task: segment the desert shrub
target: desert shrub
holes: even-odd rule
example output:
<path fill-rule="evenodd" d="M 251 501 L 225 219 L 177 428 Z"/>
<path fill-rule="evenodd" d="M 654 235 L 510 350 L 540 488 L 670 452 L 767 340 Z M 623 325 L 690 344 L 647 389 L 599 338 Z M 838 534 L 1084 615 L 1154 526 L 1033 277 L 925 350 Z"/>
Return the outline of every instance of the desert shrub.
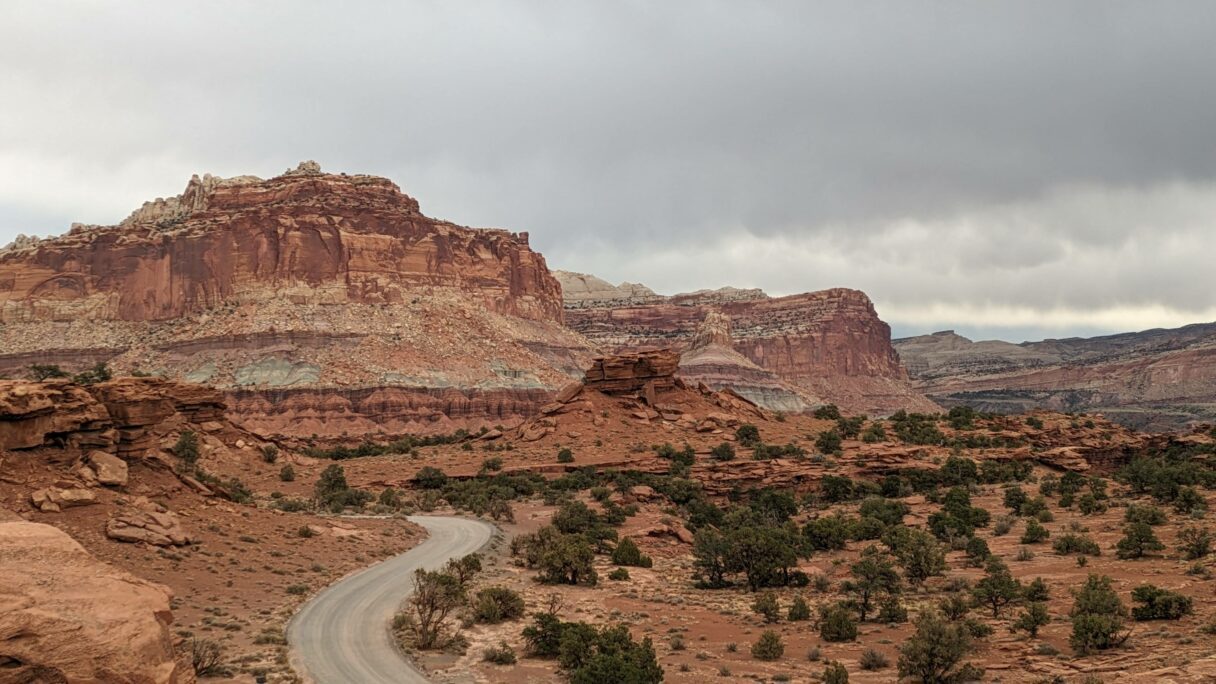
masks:
<path fill-rule="evenodd" d="M 728 442 L 722 442 L 711 450 L 711 459 L 718 461 L 731 461 L 737 456 L 733 445 Z"/>
<path fill-rule="evenodd" d="M 509 645 L 504 642 L 500 642 L 498 646 L 487 648 L 483 654 L 483 661 L 498 665 L 514 665 L 517 661 L 517 657 L 514 651 Z"/>
<path fill-rule="evenodd" d="M 947 419 L 952 428 L 959 430 L 969 430 L 974 428 L 974 419 L 976 415 L 975 411 L 971 407 L 960 405 L 951 408 L 947 415 Z"/>
<path fill-rule="evenodd" d="M 889 420 L 898 438 L 907 444 L 922 445 L 939 445 L 945 442 L 945 437 L 937 427 L 936 418 L 930 415 L 915 413 L 908 414 L 904 411 L 897 411 Z"/>
<path fill-rule="evenodd" d="M 68 377 L 68 373 L 62 370 L 60 366 L 53 364 L 33 364 L 29 367 L 30 373 L 34 380 L 41 382 L 53 378 L 63 378 Z"/>
<path fill-rule="evenodd" d="M 448 482 L 448 476 L 441 470 L 432 466 L 424 466 L 417 471 L 412 479 L 415 485 L 422 489 L 431 490 L 442 489 Z"/>
<path fill-rule="evenodd" d="M 998 617 L 1001 608 L 1020 598 L 1022 591 L 1021 585 L 1012 575 L 1007 565 L 997 558 L 993 558 L 988 561 L 985 576 L 978 581 L 972 589 L 972 593 L 977 603 L 985 605 L 991 609 L 993 618 Z"/>
<path fill-rule="evenodd" d="M 1045 603 L 1039 602 L 1030 602 L 1010 627 L 1014 630 L 1027 632 L 1031 638 L 1037 637 L 1039 629 L 1050 622 L 1050 617 Z"/>
<path fill-rule="evenodd" d="M 1015 485 L 1008 487 L 1004 490 L 1003 503 L 1005 507 L 1016 513 L 1021 513 L 1021 507 L 1030 499 L 1020 487 Z"/>
<path fill-rule="evenodd" d="M 1206 556 L 1210 553 L 1214 537 L 1208 529 L 1195 526 L 1188 526 L 1179 531 L 1178 537 L 1180 544 L 1180 551 L 1186 560 L 1197 560 Z"/>
<path fill-rule="evenodd" d="M 1097 556 L 1101 556 L 1101 551 L 1099 546 L 1096 541 L 1085 535 L 1069 533 L 1060 536 L 1055 539 L 1053 543 L 1053 549 L 1057 554 L 1066 555 L 1075 553 L 1084 555 Z"/>
<path fill-rule="evenodd" d="M 1176 620 L 1192 612 L 1193 602 L 1191 598 L 1179 593 L 1157 587 L 1150 584 L 1144 584 L 1135 588 L 1132 593 L 1132 600 L 1142 605 L 1133 606 L 1131 613 L 1133 618 L 1138 621 L 1159 620 Z"/>
<path fill-rule="evenodd" d="M 833 404 L 826 404 L 816 408 L 813 412 L 813 416 L 818 419 L 825 420 L 838 420 L 843 416 L 837 406 Z"/>
<path fill-rule="evenodd" d="M 827 551 L 844 549 L 852 531 L 850 521 L 839 514 L 822 516 L 807 521 L 803 528 L 802 533 L 810 547 L 814 550 L 820 550 Z"/>
<path fill-rule="evenodd" d="M 110 380 L 113 376 L 111 371 L 105 363 L 99 362 L 92 367 L 73 376 L 73 381 L 82 385 L 91 385 Z"/>
<path fill-rule="evenodd" d="M 761 442 L 759 430 L 754 424 L 742 424 L 735 432 L 736 440 L 743 446 L 748 447 L 753 447 Z"/>
<path fill-rule="evenodd" d="M 970 537 L 967 541 L 964 550 L 967 557 L 967 564 L 973 567 L 983 567 L 987 560 L 992 554 L 986 541 L 979 537 Z"/>
<path fill-rule="evenodd" d="M 186 650 L 189 654 L 191 666 L 195 675 L 200 677 L 219 676 L 226 674 L 226 670 L 224 666 L 224 655 L 222 647 L 218 642 L 210 639 L 191 637 L 186 644 Z"/>
<path fill-rule="evenodd" d="M 856 496 L 856 488 L 853 481 L 845 476 L 825 475 L 820 482 L 820 494 L 825 503 L 836 503 L 853 500 Z"/>
<path fill-rule="evenodd" d="M 811 611 L 809 606 L 805 599 L 801 596 L 797 596 L 793 599 L 786 618 L 790 621 L 805 621 L 810 619 L 811 615 Z"/>
<path fill-rule="evenodd" d="M 562 447 L 558 452 L 557 457 L 557 463 L 574 463 L 574 455 L 571 449 Z"/>
<path fill-rule="evenodd" d="M 889 557 L 875 546 L 870 546 L 863 551 L 859 560 L 850 567 L 851 578 L 842 583 L 842 589 L 853 597 L 851 602 L 858 612 L 860 621 L 864 622 L 877 601 L 896 595 L 901 591 L 902 581 Z"/>
<path fill-rule="evenodd" d="M 1118 646 L 1127 638 L 1122 632 L 1127 611 L 1112 586 L 1111 577 L 1090 574 L 1084 585 L 1075 592 L 1075 602 L 1070 614 L 1073 626 L 1070 643 L 1078 653 L 1085 654 Z"/>
<path fill-rule="evenodd" d="M 1134 559 L 1142 557 L 1149 552 L 1163 550 L 1164 546 L 1156 536 L 1151 527 L 1144 523 L 1132 523 L 1125 526 L 1124 531 L 1124 537 L 1116 544 L 1116 556 L 1121 559 Z"/>
<path fill-rule="evenodd" d="M 618 542 L 612 553 L 611 559 L 614 564 L 624 566 L 648 568 L 652 567 L 653 562 L 651 557 L 642 553 L 632 539 L 625 537 Z"/>
<path fill-rule="evenodd" d="M 868 425 L 861 435 L 862 441 L 866 443 L 877 443 L 884 442 L 887 438 L 886 432 L 883 423 L 875 421 Z"/>
<path fill-rule="evenodd" d="M 908 622 L 908 612 L 896 595 L 890 595 L 880 604 L 878 613 L 875 620 L 880 623 L 891 624 Z"/>
<path fill-rule="evenodd" d="M 889 666 L 889 661 L 885 655 L 878 651 L 871 648 L 864 651 L 861 656 L 859 663 L 861 669 L 868 671 L 873 671 L 883 669 Z"/>
<path fill-rule="evenodd" d="M 619 682 L 623 684 L 657 684 L 663 680 L 663 671 L 659 664 L 650 638 L 635 642 L 625 625 L 601 627 L 581 623 L 560 623 L 560 635 L 558 659 L 560 667 L 564 670 L 572 684 L 598 684 L 608 682 Z"/>
<path fill-rule="evenodd" d="M 279 451 L 277 446 L 270 444 L 266 444 L 261 447 L 260 451 L 262 459 L 265 463 L 272 464 L 277 461 Z"/>
<path fill-rule="evenodd" d="M 823 609 L 819 625 L 819 632 L 822 639 L 829 642 L 842 642 L 855 640 L 858 632 L 857 624 L 854 619 L 851 612 L 847 607 L 840 604 L 834 604 Z"/>
<path fill-rule="evenodd" d="M 841 451 L 842 447 L 842 438 L 839 432 L 833 429 L 825 431 L 819 433 L 815 443 L 816 447 L 821 453 L 828 454 L 835 454 Z"/>
<path fill-rule="evenodd" d="M 335 463 L 328 466 L 323 470 L 314 486 L 314 497 L 318 505 L 336 512 L 348 507 L 360 508 L 373 498 L 371 493 L 351 487 L 347 484 L 343 467 Z"/>
<path fill-rule="evenodd" d="M 1027 519 L 1026 527 L 1020 543 L 1027 544 L 1032 544 L 1039 543 L 1045 540 L 1050 536 L 1050 532 L 1040 523 L 1035 519 Z"/>
<path fill-rule="evenodd" d="M 518 619 L 524 615 L 525 609 L 524 599 L 516 592 L 506 587 L 494 586 L 479 590 L 472 599 L 471 606 L 474 618 L 478 623 L 493 624 Z"/>
<path fill-rule="evenodd" d="M 171 450 L 174 455 L 192 467 L 196 463 L 200 455 L 198 435 L 193 431 L 187 430 L 181 432 L 177 440 Z"/>
<path fill-rule="evenodd" d="M 1030 602 L 1042 602 L 1047 601 L 1050 597 L 1050 592 L 1048 587 L 1041 577 L 1037 577 L 1024 587 L 1023 592 L 1023 600 Z"/>
<path fill-rule="evenodd" d="M 938 603 L 938 608 L 949 620 L 956 621 L 967 615 L 971 607 L 970 602 L 961 594 L 953 593 L 942 598 Z"/>
<path fill-rule="evenodd" d="M 295 480 L 295 472 L 293 466 L 290 464 L 286 464 L 280 469 L 279 476 L 280 481 L 287 482 L 291 482 Z"/>
<path fill-rule="evenodd" d="M 1195 487 L 1181 487 L 1173 503 L 1175 511 L 1182 514 L 1192 514 L 1206 510 L 1206 501 Z"/>
<path fill-rule="evenodd" d="M 831 661 L 826 664 L 822 677 L 823 684 L 848 684 L 849 680 L 848 672 L 844 665 L 836 661 Z"/>
<path fill-rule="evenodd" d="M 871 496 L 864 499 L 859 508 L 859 515 L 864 518 L 873 518 L 881 521 L 884 525 L 891 526 L 902 524 L 904 516 L 910 512 L 909 507 L 903 502 L 876 496 Z"/>
<path fill-rule="evenodd" d="M 752 605 L 752 611 L 764 618 L 765 623 L 774 623 L 779 621 L 780 617 L 780 609 L 776 594 L 770 591 L 766 591 L 757 595 Z"/>
<path fill-rule="evenodd" d="M 627 569 L 623 567 L 618 567 L 609 572 L 608 579 L 615 581 L 626 581 L 630 579 L 630 575 Z"/>
<path fill-rule="evenodd" d="M 594 550 L 583 536 L 576 534 L 559 534 L 548 544 L 544 545 L 538 559 L 537 566 L 540 571 L 537 578 L 542 582 L 556 584 L 585 585 L 594 586 L 597 582 L 597 574 L 594 568 Z"/>
<path fill-rule="evenodd" d="M 917 616 L 915 633 L 901 645 L 898 661 L 898 673 L 900 678 L 909 677 L 924 684 L 941 684 L 966 681 L 975 677 L 978 668 L 962 662 L 973 649 L 972 637 L 965 625 L 947 621 L 933 611 L 926 611 Z"/>
<path fill-rule="evenodd" d="M 903 569 L 905 577 L 910 584 L 917 585 L 922 583 L 929 577 L 942 574 L 946 569 L 945 552 L 933 536 L 919 529 L 900 526 L 891 527 L 884 535 L 882 541 L 892 552 Z"/>
<path fill-rule="evenodd" d="M 1165 512 L 1156 506 L 1132 504 L 1126 509 L 1124 519 L 1128 523 L 1141 523 L 1153 526 L 1161 525 L 1167 522 Z"/>
<path fill-rule="evenodd" d="M 751 653 L 753 658 L 764 661 L 774 661 L 780 659 L 784 654 L 784 645 L 778 633 L 772 630 L 765 630 L 751 647 Z"/>
<path fill-rule="evenodd" d="M 867 416 L 843 417 L 837 420 L 837 425 L 835 429 L 843 439 L 854 439 L 858 437 L 865 422 Z"/>

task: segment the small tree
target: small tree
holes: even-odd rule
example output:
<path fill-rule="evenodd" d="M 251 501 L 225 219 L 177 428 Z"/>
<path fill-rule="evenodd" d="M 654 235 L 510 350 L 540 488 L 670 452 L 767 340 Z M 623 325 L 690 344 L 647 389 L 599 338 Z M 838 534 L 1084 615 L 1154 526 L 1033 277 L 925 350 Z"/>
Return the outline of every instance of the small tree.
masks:
<path fill-rule="evenodd" d="M 225 671 L 223 650 L 219 643 L 210 639 L 194 637 L 188 640 L 187 645 L 192 669 L 195 675 L 201 677 L 222 675 Z"/>
<path fill-rule="evenodd" d="M 1023 593 L 1023 599 L 1030 602 L 1042 602 L 1047 601 L 1050 597 L 1050 592 L 1048 587 L 1041 577 L 1037 577 L 1025 586 Z"/>
<path fill-rule="evenodd" d="M 593 565 L 594 559 L 594 551 L 591 546 L 580 534 L 564 534 L 557 537 L 549 547 L 541 553 L 538 565 L 540 569 L 539 579 L 543 582 L 562 584 L 595 586 L 598 579 Z"/>
<path fill-rule="evenodd" d="M 290 463 L 284 465 L 280 470 L 279 475 L 279 479 L 284 482 L 291 482 L 295 480 L 295 473 L 294 468 Z"/>
<path fill-rule="evenodd" d="M 642 553 L 633 540 L 629 537 L 625 537 L 619 541 L 613 551 L 611 559 L 614 564 L 624 566 L 648 568 L 653 566 L 652 558 Z"/>
<path fill-rule="evenodd" d="M 992 555 L 988 545 L 981 537 L 970 537 L 967 541 L 966 545 L 964 549 L 967 559 L 968 565 L 975 567 L 982 567 Z"/>
<path fill-rule="evenodd" d="M 260 452 L 261 452 L 262 459 L 265 463 L 272 464 L 277 461 L 279 451 L 277 446 L 270 444 L 262 445 Z"/>
<path fill-rule="evenodd" d="M 978 581 L 972 591 L 977 602 L 987 606 L 992 610 L 992 617 L 998 617 L 1001 608 L 1018 599 L 1022 592 L 1020 584 L 1012 575 L 1007 565 L 997 558 L 993 558 L 987 564 L 985 577 Z"/>
<path fill-rule="evenodd" d="M 37 381 L 41 382 L 51 378 L 64 378 L 69 375 L 61 369 L 58 365 L 50 364 L 34 364 L 29 367 L 32 377 Z"/>
<path fill-rule="evenodd" d="M 882 541 L 892 552 L 904 570 L 905 577 L 911 585 L 920 585 L 929 577 L 942 574 L 946 569 L 945 553 L 941 546 L 933 536 L 919 529 L 897 526 L 888 531 L 883 537 Z"/>
<path fill-rule="evenodd" d="M 1027 502 L 1028 497 L 1024 491 L 1019 486 L 1013 485 L 1004 490 L 1003 502 L 1006 508 L 1010 509 L 1013 513 L 1019 513 L 1022 507 Z"/>
<path fill-rule="evenodd" d="M 1016 631 L 1024 631 L 1028 633 L 1031 638 L 1037 637 L 1038 632 L 1041 627 L 1047 625 L 1050 621 L 1050 617 L 1045 603 L 1039 602 L 1033 602 L 1028 604 L 1012 625 L 1012 629 Z"/>
<path fill-rule="evenodd" d="M 557 457 L 558 463 L 573 463 L 574 459 L 574 455 L 571 449 L 562 447 L 558 452 Z"/>
<path fill-rule="evenodd" d="M 1127 610 L 1112 587 L 1111 577 L 1090 574 L 1085 584 L 1075 593 L 1075 602 L 1070 614 L 1072 619 L 1073 627 L 1069 642 L 1078 653 L 1084 654 L 1117 646 L 1124 642 L 1128 635 L 1122 633 Z"/>
<path fill-rule="evenodd" d="M 410 615 L 417 648 L 424 650 L 440 647 L 444 644 L 443 636 L 447 626 L 447 618 L 456 608 L 463 604 L 465 597 L 465 589 L 456 576 L 441 570 L 431 571 L 419 568 L 414 575 L 415 590 L 409 599 Z"/>
<path fill-rule="evenodd" d="M 852 580 L 845 581 L 842 585 L 844 591 L 853 595 L 860 621 L 865 621 L 878 598 L 898 594 L 901 590 L 901 579 L 888 557 L 874 546 L 865 549 L 860 560 L 851 566 Z"/>
<path fill-rule="evenodd" d="M 916 619 L 916 632 L 901 645 L 898 666 L 899 677 L 911 677 L 923 684 L 947 684 L 964 680 L 970 674 L 977 673 L 977 668 L 962 662 L 972 650 L 972 638 L 963 624 L 949 622 L 933 611 L 925 611 Z"/>
<path fill-rule="evenodd" d="M 495 586 L 483 589 L 477 592 L 471 603 L 474 618 L 478 623 L 494 624 L 509 620 L 514 620 L 522 617 L 525 611 L 525 603 L 523 598 L 516 592 L 506 587 Z"/>
<path fill-rule="evenodd" d="M 793 621 L 805 621 L 810 619 L 811 615 L 810 607 L 802 596 L 796 596 L 793 601 L 788 611 L 788 620 Z"/>
<path fill-rule="evenodd" d="M 1194 526 L 1189 526 L 1182 529 L 1179 533 L 1180 551 L 1186 560 L 1197 560 L 1206 556 L 1210 553 L 1213 541 L 1212 533 L 1206 528 Z"/>
<path fill-rule="evenodd" d="M 766 623 L 775 623 L 779 621 L 780 617 L 780 609 L 776 594 L 770 591 L 766 591 L 758 594 L 752 605 L 753 612 L 763 617 Z"/>
<path fill-rule="evenodd" d="M 1145 523 L 1140 522 L 1127 524 L 1124 529 L 1125 536 L 1116 545 L 1116 556 L 1121 559 L 1133 559 L 1140 558 L 1149 552 L 1163 550 L 1164 546 L 1156 536 L 1151 527 Z"/>
<path fill-rule="evenodd" d="M 784 653 L 784 645 L 778 633 L 772 630 L 765 630 L 751 648 L 751 653 L 754 659 L 765 661 L 774 661 L 780 659 Z"/>
<path fill-rule="evenodd" d="M 857 625 L 848 609 L 840 604 L 836 604 L 823 609 L 819 626 L 820 635 L 823 640 L 831 642 L 855 641 L 858 632 Z"/>
<path fill-rule="evenodd" d="M 1024 544 L 1032 544 L 1039 543 L 1045 540 L 1050 536 L 1050 532 L 1041 524 L 1036 520 L 1032 518 L 1027 520 L 1025 531 L 1020 541 Z"/>

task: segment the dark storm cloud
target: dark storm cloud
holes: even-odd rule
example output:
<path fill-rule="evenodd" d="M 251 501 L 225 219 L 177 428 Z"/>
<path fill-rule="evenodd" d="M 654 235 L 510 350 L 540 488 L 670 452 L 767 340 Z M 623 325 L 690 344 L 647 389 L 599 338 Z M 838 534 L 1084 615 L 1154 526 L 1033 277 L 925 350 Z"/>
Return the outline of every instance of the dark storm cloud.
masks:
<path fill-rule="evenodd" d="M 0 244 L 19 232 L 60 233 L 65 214 L 86 222 L 115 222 L 147 197 L 177 193 L 191 172 L 276 174 L 302 158 L 316 158 L 327 169 L 390 175 L 433 216 L 529 231 L 552 265 L 676 290 L 732 284 L 755 285 L 780 293 L 840 285 L 867 289 L 885 317 L 907 332 L 936 327 L 1080 330 L 1169 325 L 1216 316 L 1203 257 L 1216 247 L 1216 163 L 1211 134 L 1216 95 L 1216 4 L 1205 2 L 541 2 L 289 3 L 9 2 L 0 42 Z"/>

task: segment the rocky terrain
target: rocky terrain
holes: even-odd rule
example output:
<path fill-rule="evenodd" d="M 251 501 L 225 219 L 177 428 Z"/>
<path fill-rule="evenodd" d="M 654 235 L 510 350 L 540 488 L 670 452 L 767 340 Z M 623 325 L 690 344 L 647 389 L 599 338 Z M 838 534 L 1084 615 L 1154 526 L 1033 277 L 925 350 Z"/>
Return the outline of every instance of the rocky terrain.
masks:
<path fill-rule="evenodd" d="M 223 395 L 212 388 L 151 378 L 121 378 L 85 387 L 68 381 L 0 381 L 0 571 L 7 580 L 0 583 L 0 682 L 178 683 L 194 681 L 193 656 L 213 648 L 218 657 L 211 676 L 253 672 L 283 675 L 270 681 L 293 681 L 281 630 L 305 595 L 350 571 L 409 548 L 420 538 L 417 528 L 398 518 L 341 519 L 317 515 L 312 507 L 272 506 L 278 500 L 309 497 L 322 466 L 276 448 L 226 419 Z M 183 435 L 193 435 L 190 448 L 183 447 Z"/>
<path fill-rule="evenodd" d="M 789 412 L 828 401 L 858 412 L 885 414 L 898 409 L 935 410 L 935 406 L 912 388 L 891 343 L 889 326 L 880 320 L 868 296 L 855 290 L 839 289 L 773 298 L 760 291 L 729 288 L 663 297 L 637 284 L 614 287 L 595 277 L 558 271 L 565 295 L 566 324 L 608 351 L 664 347 L 673 347 L 686 353 L 681 373 L 716 387 L 733 387 L 769 408 Z"/>
<path fill-rule="evenodd" d="M 973 342 L 950 331 L 896 340 L 895 346 L 919 389 L 944 405 L 964 404 L 984 410 L 1010 412 L 1039 408 L 1067 411 L 1098 411 L 1127 424 L 1150 429 L 1170 429 L 1216 419 L 1216 324 L 1198 324 L 1176 329 L 1147 331 L 1091 338 L 1075 338 L 1016 344 L 998 341 Z"/>
<path fill-rule="evenodd" d="M 0 253 L 0 374 L 22 375 L 31 364 L 56 364 L 73 373 L 103 361 L 121 372 L 142 372 L 214 386 L 228 391 L 241 419 L 263 432 L 303 429 L 322 434 L 379 429 L 400 433 L 447 432 L 457 427 L 517 421 L 584 366 L 590 352 L 585 340 L 562 327 L 561 289 L 540 255 L 529 248 L 527 233 L 467 228 L 423 216 L 416 201 L 383 177 L 322 173 L 314 163 L 307 163 L 274 179 L 194 177 L 181 196 L 149 202 L 116 227 L 76 226 L 65 236 L 43 240 L 23 238 Z"/>

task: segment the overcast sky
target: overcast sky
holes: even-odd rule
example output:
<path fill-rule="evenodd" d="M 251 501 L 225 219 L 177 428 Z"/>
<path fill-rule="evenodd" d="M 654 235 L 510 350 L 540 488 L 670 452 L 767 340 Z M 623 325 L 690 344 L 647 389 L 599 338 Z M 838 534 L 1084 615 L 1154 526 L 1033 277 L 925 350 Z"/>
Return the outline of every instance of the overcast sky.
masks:
<path fill-rule="evenodd" d="M 146 199 L 179 193 L 192 173 L 276 175 L 303 159 L 316 159 L 325 170 L 385 174 L 420 201 L 425 214 L 468 224 L 529 231 L 551 266 L 646 284 L 665 293 L 731 284 L 783 294 L 840 286 L 865 289 L 898 336 L 949 328 L 974 336 L 1020 340 L 1216 321 L 1216 1 L 915 2 L 576 1 L 528 2 L 157 2 L 6 0 L 0 32 L 0 245 L 18 235 L 63 233 L 71 222 L 115 223 Z"/>

